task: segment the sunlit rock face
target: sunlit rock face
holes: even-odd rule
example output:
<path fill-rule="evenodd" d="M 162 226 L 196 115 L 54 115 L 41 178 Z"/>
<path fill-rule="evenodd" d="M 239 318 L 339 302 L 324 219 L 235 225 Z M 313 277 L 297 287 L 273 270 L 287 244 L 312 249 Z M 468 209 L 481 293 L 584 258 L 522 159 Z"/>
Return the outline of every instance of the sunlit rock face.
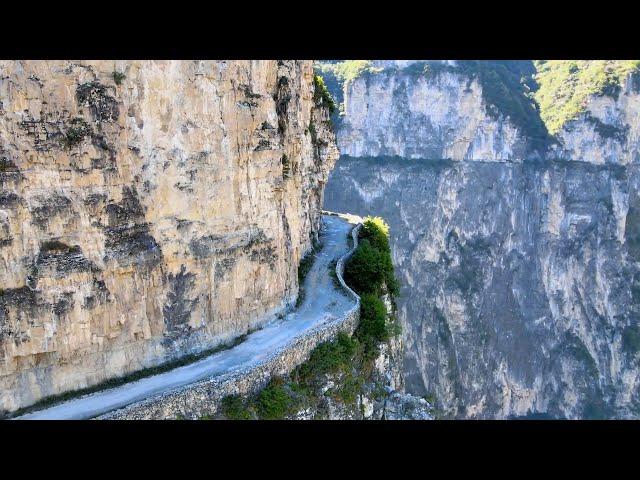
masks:
<path fill-rule="evenodd" d="M 324 183 L 337 157 L 334 136 L 329 127 L 327 110 L 314 102 L 313 70 L 310 61 L 3 61 L 0 70 L 0 410 L 11 411 L 50 395 L 81 388 L 221 343 L 263 323 L 291 303 L 298 293 L 297 264 L 318 233 Z"/>
<path fill-rule="evenodd" d="M 640 200 L 638 196 L 637 136 L 638 108 L 632 76 L 623 83 L 618 97 L 593 96 L 582 116 L 566 124 L 544 155 L 534 158 L 525 154 L 529 140 L 507 118 L 490 116 L 480 98 L 479 86 L 450 71 L 431 78 L 410 79 L 402 66 L 396 74 L 390 71 L 354 80 L 345 87 L 346 113 L 336 134 L 343 156 L 330 176 L 325 203 L 326 209 L 383 216 L 390 224 L 394 263 L 403 288 L 397 301 L 403 329 L 405 391 L 435 397 L 442 415 L 457 418 L 510 418 L 523 416 L 577 418 L 636 418 L 640 413 L 638 385 L 640 282 Z M 406 87 L 407 94 L 395 94 L 400 84 Z M 584 118 L 598 118 L 603 125 Z"/>
<path fill-rule="evenodd" d="M 420 66 L 410 61 L 372 62 L 384 70 L 376 74 L 366 74 L 350 82 L 344 92 L 345 113 L 337 133 L 339 148 L 342 154 L 358 157 L 363 156 L 399 156 L 407 158 L 423 158 L 480 159 L 488 161 L 509 160 L 520 160 L 525 154 L 527 143 L 518 130 L 501 115 L 493 117 L 487 114 L 478 82 L 454 71 L 447 71 L 425 76 L 418 67 L 414 72 L 411 66 Z"/>

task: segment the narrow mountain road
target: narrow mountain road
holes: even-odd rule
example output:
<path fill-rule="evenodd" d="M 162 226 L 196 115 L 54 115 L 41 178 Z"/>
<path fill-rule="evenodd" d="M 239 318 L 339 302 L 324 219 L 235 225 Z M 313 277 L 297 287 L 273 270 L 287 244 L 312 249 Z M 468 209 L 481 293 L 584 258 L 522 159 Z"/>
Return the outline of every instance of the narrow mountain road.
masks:
<path fill-rule="evenodd" d="M 323 215 L 322 247 L 304 282 L 306 294 L 302 305 L 282 319 L 271 322 L 262 329 L 251 334 L 241 344 L 188 365 L 117 387 L 80 397 L 48 408 L 23 415 L 17 419 L 88 419 L 142 400 L 155 395 L 208 378 L 224 374 L 259 363 L 267 358 L 270 353 L 283 346 L 312 327 L 332 321 L 344 315 L 355 303 L 341 288 L 335 287 L 330 273 L 331 261 L 337 259 L 348 251 L 348 234 L 354 225 L 337 216 Z"/>

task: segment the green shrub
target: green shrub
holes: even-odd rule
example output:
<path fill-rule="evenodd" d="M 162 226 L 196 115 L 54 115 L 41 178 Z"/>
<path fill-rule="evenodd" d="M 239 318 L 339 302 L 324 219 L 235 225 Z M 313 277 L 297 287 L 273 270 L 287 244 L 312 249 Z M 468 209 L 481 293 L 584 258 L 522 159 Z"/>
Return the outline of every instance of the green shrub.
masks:
<path fill-rule="evenodd" d="M 369 293 L 379 295 L 383 293 L 384 285 L 387 291 L 393 295 L 397 295 L 400 288 L 395 277 L 388 238 L 389 228 L 380 217 L 367 217 L 364 222 L 359 235 L 360 243 L 354 254 L 345 267 L 345 280 L 358 294 Z"/>
<path fill-rule="evenodd" d="M 393 295 L 399 294 L 399 285 L 395 276 L 393 266 L 389 241 L 389 227 L 381 217 L 367 217 L 364 222 L 360 234 L 360 238 L 367 239 L 371 244 L 375 248 L 382 254 L 382 266 L 385 284 L 388 291 Z"/>
<path fill-rule="evenodd" d="M 249 420 L 252 418 L 250 413 L 244 402 L 243 398 L 237 395 L 230 395 L 223 398 L 221 402 L 221 407 L 222 413 L 228 420 Z"/>
<path fill-rule="evenodd" d="M 383 253 L 373 247 L 367 239 L 363 239 L 360 243 L 358 247 L 346 266 L 344 277 L 346 282 L 359 294 L 370 293 L 379 294 L 385 279 L 385 267 L 386 263 Z"/>
<path fill-rule="evenodd" d="M 399 286 L 394 274 L 389 241 L 389 227 L 381 217 L 367 217 L 364 221 L 359 234 L 360 242 L 357 249 L 345 268 L 345 281 L 361 295 L 360 320 L 354 335 L 363 346 L 365 360 L 373 358 L 378 352 L 378 344 L 401 332 L 398 325 L 387 321 L 388 312 L 384 303 L 380 297 L 387 292 L 393 297 L 398 294 Z"/>
<path fill-rule="evenodd" d="M 113 71 L 112 73 L 112 77 L 116 85 L 121 85 L 126 76 L 124 73 L 117 71 Z"/>
<path fill-rule="evenodd" d="M 318 75 L 314 75 L 314 101 L 319 104 L 320 102 L 328 107 L 328 108 L 331 115 L 336 109 L 336 105 L 332 96 L 328 90 L 326 86 L 322 77 Z"/>
<path fill-rule="evenodd" d="M 388 226 L 381 217 L 367 217 L 364 221 L 359 236 L 364 239 L 368 239 L 374 247 L 381 251 L 388 251 L 390 250 L 388 238 L 389 236 L 389 228 Z"/>
<path fill-rule="evenodd" d="M 267 386 L 259 394 L 257 400 L 257 407 L 259 418 L 269 420 L 282 419 L 291 412 L 293 405 L 292 399 L 285 387 L 285 382 L 279 377 L 273 377 Z"/>
<path fill-rule="evenodd" d="M 361 392 L 364 380 L 361 376 L 357 375 L 347 374 L 343 379 L 336 392 L 337 396 L 344 404 L 349 405 L 355 404 L 359 393 Z"/>
<path fill-rule="evenodd" d="M 365 381 L 362 372 L 367 359 L 363 358 L 364 349 L 356 338 L 340 332 L 334 340 L 321 343 L 315 347 L 307 361 L 297 367 L 291 375 L 291 381 L 288 385 L 295 394 L 299 405 L 302 398 L 307 405 L 318 404 L 323 396 L 319 388 L 326 383 L 326 376 L 331 376 L 335 386 L 324 393 L 347 405 L 351 405 L 355 403 Z"/>
<path fill-rule="evenodd" d="M 387 311 L 384 302 L 375 295 L 369 294 L 363 294 L 361 298 L 360 321 L 355 333 L 356 338 L 364 345 L 365 353 L 365 358 L 370 358 L 376 355 L 378 351 L 378 343 L 385 341 L 389 338 L 389 332 L 386 321 L 387 317 Z"/>
<path fill-rule="evenodd" d="M 357 349 L 357 341 L 341 331 L 335 340 L 322 343 L 315 347 L 308 360 L 299 366 L 296 371 L 295 376 L 302 384 L 307 386 L 313 384 L 315 380 L 320 380 L 322 376 L 342 370 L 346 369 L 351 363 Z"/>

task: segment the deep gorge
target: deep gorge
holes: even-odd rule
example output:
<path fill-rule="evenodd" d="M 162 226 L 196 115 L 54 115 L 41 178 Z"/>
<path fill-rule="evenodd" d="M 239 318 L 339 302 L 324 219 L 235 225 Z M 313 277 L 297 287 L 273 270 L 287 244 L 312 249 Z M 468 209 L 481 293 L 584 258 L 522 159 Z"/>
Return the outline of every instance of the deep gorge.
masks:
<path fill-rule="evenodd" d="M 405 389 L 412 394 L 437 398 L 444 416 L 498 418 L 544 413 L 556 418 L 605 418 L 635 415 L 638 400 L 635 387 L 637 345 L 628 339 L 636 338 L 637 284 L 640 273 L 632 252 L 623 242 L 624 223 L 633 219 L 620 209 L 621 197 L 637 187 L 637 169 L 572 162 L 523 164 L 342 157 L 331 175 L 324 206 L 335 210 L 348 205 L 356 215 L 379 214 L 390 222 L 394 264 L 402 287 L 397 301 L 403 325 Z"/>
<path fill-rule="evenodd" d="M 151 388 L 121 411 L 85 408 L 108 418 L 322 418 L 326 419 L 489 418 L 638 418 L 640 369 L 640 61 L 416 60 L 282 61 L 46 61 L 0 61 L 0 416 L 162 368 L 205 355 L 212 367 L 204 381 L 193 364 L 191 384 L 167 375 L 180 389 Z M 351 240 L 362 271 L 345 275 L 368 299 L 351 299 L 336 270 L 350 247 L 346 235 L 353 218 L 326 220 L 322 210 L 372 217 Z M 207 353 L 240 345 L 236 366 L 233 351 L 214 357 Z M 372 293 L 360 282 L 363 272 L 376 278 Z M 304 278 L 317 254 L 323 256 L 306 284 Z"/>
<path fill-rule="evenodd" d="M 324 208 L 383 216 L 390 223 L 393 260 L 402 287 L 398 303 L 405 347 L 403 371 L 406 392 L 435 400 L 441 418 L 636 418 L 640 412 L 638 389 L 640 341 L 638 277 L 638 93 L 635 73 L 624 73 L 609 91 L 585 97 L 586 110 L 573 114 L 544 110 L 542 114 L 555 119 L 565 114 L 560 129 L 542 136 L 522 119 L 541 116 L 516 81 L 502 85 L 522 105 L 531 104 L 532 113 L 515 118 L 516 104 L 485 94 L 488 78 L 507 78 L 501 67 L 519 74 L 536 71 L 521 61 L 473 70 L 463 62 L 363 61 L 355 72 L 325 64 L 321 69 L 343 102 L 340 117 L 334 116 L 342 156 L 329 177 Z M 538 81 L 545 87 L 545 65 L 538 65 Z M 568 75 L 581 75 L 580 68 L 567 64 Z M 584 62 L 584 71 L 598 67 Z"/>

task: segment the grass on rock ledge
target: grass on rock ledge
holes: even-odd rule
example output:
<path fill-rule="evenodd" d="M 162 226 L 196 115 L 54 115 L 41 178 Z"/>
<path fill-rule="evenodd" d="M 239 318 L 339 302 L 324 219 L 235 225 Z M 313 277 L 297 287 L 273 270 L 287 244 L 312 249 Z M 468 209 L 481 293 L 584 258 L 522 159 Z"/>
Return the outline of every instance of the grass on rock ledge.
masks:
<path fill-rule="evenodd" d="M 640 60 L 539 60 L 535 62 L 536 70 L 535 79 L 539 85 L 534 97 L 540 105 L 540 114 L 550 133 L 555 134 L 568 122 L 574 119 L 586 109 L 590 96 L 608 96 L 617 98 L 621 90 L 621 85 L 628 75 L 633 73 L 637 75 L 640 71 Z"/>

